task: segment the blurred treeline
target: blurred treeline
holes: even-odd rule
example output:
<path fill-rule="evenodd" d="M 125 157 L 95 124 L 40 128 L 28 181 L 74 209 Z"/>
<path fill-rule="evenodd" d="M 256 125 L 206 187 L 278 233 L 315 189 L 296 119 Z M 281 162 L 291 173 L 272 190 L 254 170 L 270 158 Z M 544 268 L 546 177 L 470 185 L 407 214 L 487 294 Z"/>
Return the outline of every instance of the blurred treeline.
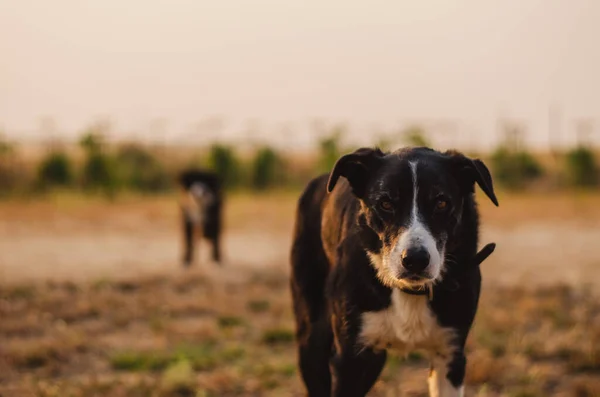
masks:
<path fill-rule="evenodd" d="M 109 144 L 104 131 L 98 128 L 91 128 L 83 133 L 76 148 L 58 143 L 49 143 L 33 162 L 24 157 L 20 146 L 0 136 L 0 196 L 37 195 L 58 190 L 73 190 L 112 197 L 125 192 L 148 194 L 167 193 L 175 189 L 176 176 L 183 168 L 196 167 L 217 171 L 228 189 L 243 189 L 263 191 L 275 188 L 300 189 L 314 176 L 329 171 L 339 157 L 356 148 L 344 143 L 344 128 L 338 125 L 323 133 L 313 153 L 301 155 L 292 151 L 283 151 L 267 145 L 258 145 L 251 150 L 241 150 L 232 145 L 217 144 L 197 150 L 189 148 L 185 150 L 133 142 L 129 143 Z M 490 167 L 498 186 L 514 190 L 542 189 L 593 188 L 600 186 L 600 175 L 595 152 L 582 143 L 568 150 L 538 154 L 532 153 L 523 144 L 524 132 L 515 126 L 504 128 L 502 143 L 490 154 L 467 153 L 484 159 Z M 380 140 L 374 143 L 383 149 L 394 149 L 403 145 L 430 146 L 427 131 L 418 127 L 411 127 L 399 132 L 397 140 Z"/>

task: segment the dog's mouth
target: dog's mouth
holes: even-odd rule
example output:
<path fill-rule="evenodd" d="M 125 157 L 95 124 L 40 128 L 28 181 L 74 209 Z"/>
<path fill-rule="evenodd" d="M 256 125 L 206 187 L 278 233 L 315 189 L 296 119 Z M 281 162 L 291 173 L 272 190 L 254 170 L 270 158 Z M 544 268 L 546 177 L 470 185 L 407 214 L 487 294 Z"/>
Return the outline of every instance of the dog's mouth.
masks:
<path fill-rule="evenodd" d="M 423 288 L 428 285 L 434 282 L 434 279 L 429 274 L 424 272 L 420 273 L 402 272 L 397 278 L 400 283 L 407 286 L 411 288 Z"/>

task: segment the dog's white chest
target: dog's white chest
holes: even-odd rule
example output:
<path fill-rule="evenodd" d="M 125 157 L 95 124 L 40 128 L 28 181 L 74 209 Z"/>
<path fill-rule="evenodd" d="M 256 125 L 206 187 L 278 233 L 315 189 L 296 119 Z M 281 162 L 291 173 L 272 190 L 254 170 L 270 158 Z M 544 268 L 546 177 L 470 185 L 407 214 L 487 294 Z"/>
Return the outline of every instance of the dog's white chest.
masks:
<path fill-rule="evenodd" d="M 449 339 L 451 335 L 450 331 L 439 326 L 435 317 L 428 305 L 426 296 L 416 296 L 403 293 L 398 290 L 393 290 L 391 298 L 392 302 L 388 308 L 377 312 L 367 312 L 362 315 L 362 324 L 359 341 L 364 345 L 379 349 L 393 349 L 405 354 L 413 350 L 426 350 L 434 354 L 447 355 L 449 351 Z"/>

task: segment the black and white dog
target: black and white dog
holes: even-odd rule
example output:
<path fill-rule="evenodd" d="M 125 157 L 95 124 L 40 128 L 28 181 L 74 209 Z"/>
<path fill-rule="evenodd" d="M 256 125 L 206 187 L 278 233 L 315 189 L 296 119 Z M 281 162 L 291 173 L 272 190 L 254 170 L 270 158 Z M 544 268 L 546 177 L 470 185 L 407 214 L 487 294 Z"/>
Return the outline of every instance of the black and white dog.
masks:
<path fill-rule="evenodd" d="M 432 361 L 428 384 L 431 396 L 462 396 L 466 362 L 464 346 L 477 309 L 481 282 L 480 264 L 496 247 L 491 243 L 477 254 L 479 220 L 474 195 L 474 186 L 476 182 L 494 204 L 498 205 L 489 171 L 480 160 L 469 158 L 457 152 L 440 152 L 425 148 L 409 148 L 386 154 L 378 149 L 363 148 L 339 158 L 330 175 L 324 175 L 311 181 L 299 200 L 291 258 L 292 266 L 291 283 L 299 349 L 299 366 L 309 396 L 364 397 L 377 379 L 386 361 L 386 349 L 394 349 L 403 354 L 417 349 L 426 352 Z"/>
<path fill-rule="evenodd" d="M 190 169 L 180 173 L 178 181 L 182 191 L 180 202 L 182 210 L 184 245 L 184 253 L 183 260 L 184 266 L 188 266 L 192 263 L 194 255 L 195 237 L 195 231 L 199 230 L 204 238 L 210 241 L 212 245 L 212 257 L 215 262 L 221 263 L 220 241 L 221 233 L 222 197 L 220 181 L 217 175 L 212 172 L 194 169 Z"/>

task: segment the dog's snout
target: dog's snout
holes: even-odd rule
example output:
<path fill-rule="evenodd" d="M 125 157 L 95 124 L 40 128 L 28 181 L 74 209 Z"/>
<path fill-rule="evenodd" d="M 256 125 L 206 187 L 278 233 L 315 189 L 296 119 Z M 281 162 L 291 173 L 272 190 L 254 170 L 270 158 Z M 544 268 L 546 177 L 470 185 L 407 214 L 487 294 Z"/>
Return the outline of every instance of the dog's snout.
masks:
<path fill-rule="evenodd" d="M 412 247 L 404 250 L 401 252 L 402 265 L 405 269 L 411 272 L 418 273 L 422 272 L 426 269 L 429 264 L 430 260 L 430 256 L 427 250 L 422 247 Z"/>

